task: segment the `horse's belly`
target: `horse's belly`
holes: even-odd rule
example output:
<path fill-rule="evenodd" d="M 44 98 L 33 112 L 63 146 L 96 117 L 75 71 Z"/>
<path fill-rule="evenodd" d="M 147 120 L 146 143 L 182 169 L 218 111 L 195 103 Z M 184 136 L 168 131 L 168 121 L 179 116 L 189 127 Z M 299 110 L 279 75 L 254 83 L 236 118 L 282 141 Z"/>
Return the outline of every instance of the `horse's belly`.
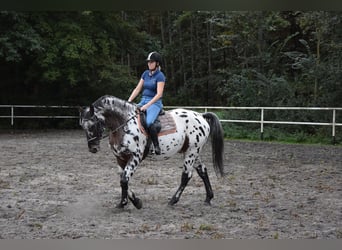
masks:
<path fill-rule="evenodd" d="M 180 135 L 176 133 L 172 134 L 171 134 L 159 137 L 159 144 L 162 152 L 162 156 L 164 156 L 168 157 L 180 152 L 184 145 L 185 137 L 185 135 Z"/>

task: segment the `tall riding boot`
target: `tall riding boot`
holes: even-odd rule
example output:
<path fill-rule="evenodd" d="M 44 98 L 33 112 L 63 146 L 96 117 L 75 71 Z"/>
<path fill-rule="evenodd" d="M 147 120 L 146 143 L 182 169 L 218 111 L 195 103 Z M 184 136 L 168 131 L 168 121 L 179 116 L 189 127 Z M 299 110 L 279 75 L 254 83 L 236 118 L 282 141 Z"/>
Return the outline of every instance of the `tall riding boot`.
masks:
<path fill-rule="evenodd" d="M 149 129 L 149 133 L 154 146 L 155 152 L 155 154 L 160 155 L 161 153 L 161 151 L 159 146 L 158 135 L 157 135 L 158 133 L 154 124 L 153 124 L 151 125 L 150 125 Z"/>

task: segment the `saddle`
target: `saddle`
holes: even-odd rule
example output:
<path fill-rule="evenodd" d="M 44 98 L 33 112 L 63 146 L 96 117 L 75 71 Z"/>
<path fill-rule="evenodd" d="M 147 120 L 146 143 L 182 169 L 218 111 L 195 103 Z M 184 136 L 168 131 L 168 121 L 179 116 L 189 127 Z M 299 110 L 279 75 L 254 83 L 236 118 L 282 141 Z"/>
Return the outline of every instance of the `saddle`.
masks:
<path fill-rule="evenodd" d="M 147 135 L 148 135 L 148 129 L 146 121 L 146 112 L 142 111 L 141 110 L 139 115 L 140 117 L 140 124 L 143 128 L 145 130 L 141 131 Z M 165 111 L 162 109 L 159 114 L 157 118 L 154 123 L 153 123 L 158 133 L 161 131 L 161 124 L 159 118 L 160 116 L 165 115 Z"/>
<path fill-rule="evenodd" d="M 176 126 L 175 122 L 173 118 L 169 113 L 169 112 L 162 109 L 154 123 L 154 125 L 156 128 L 158 133 L 158 137 L 177 132 L 176 131 Z M 143 159 L 148 155 L 150 148 L 152 142 L 150 136 L 149 138 L 148 130 L 146 122 L 146 113 L 144 112 L 140 112 L 138 116 L 139 127 L 140 127 L 141 132 L 147 136 L 147 143 L 144 152 Z"/>

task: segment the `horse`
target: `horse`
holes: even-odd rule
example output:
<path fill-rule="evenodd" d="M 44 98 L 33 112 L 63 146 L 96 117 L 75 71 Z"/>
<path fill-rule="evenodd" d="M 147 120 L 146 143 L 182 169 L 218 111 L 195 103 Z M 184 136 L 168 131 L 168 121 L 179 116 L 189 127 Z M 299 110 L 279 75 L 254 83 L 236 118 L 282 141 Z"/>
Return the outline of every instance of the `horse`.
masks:
<path fill-rule="evenodd" d="M 147 154 L 152 155 L 153 151 L 149 150 L 148 136 L 141 125 L 142 116 L 139 108 L 136 103 L 129 102 L 113 96 L 107 95 L 101 97 L 89 106 L 80 108 L 80 124 L 85 132 L 89 150 L 92 154 L 98 152 L 100 148 L 100 141 L 106 136 L 103 136 L 105 130 L 108 131 L 109 145 L 115 156 L 118 164 L 122 170 L 120 178 L 121 194 L 121 199 L 117 207 L 124 208 L 130 200 L 137 209 L 142 208 L 142 202 L 129 187 L 129 182 L 140 163 L 144 160 Z M 167 133 L 158 133 L 158 139 L 161 150 L 161 154 L 152 156 L 156 160 L 164 160 L 169 158 L 178 153 L 184 153 L 183 169 L 181 177 L 181 182 L 177 190 L 168 203 L 171 206 L 178 202 L 183 191 L 192 177 L 193 167 L 197 172 L 204 184 L 206 192 L 205 204 L 211 205 L 211 200 L 214 196 L 208 174 L 207 169 L 200 159 L 200 152 L 210 136 L 211 137 L 213 166 L 217 177 L 222 177 L 224 174 L 223 155 L 224 145 L 223 130 L 220 122 L 217 116 L 213 112 L 199 113 L 191 110 L 183 109 L 173 109 L 164 112 L 167 117 L 174 122 L 175 127 Z"/>

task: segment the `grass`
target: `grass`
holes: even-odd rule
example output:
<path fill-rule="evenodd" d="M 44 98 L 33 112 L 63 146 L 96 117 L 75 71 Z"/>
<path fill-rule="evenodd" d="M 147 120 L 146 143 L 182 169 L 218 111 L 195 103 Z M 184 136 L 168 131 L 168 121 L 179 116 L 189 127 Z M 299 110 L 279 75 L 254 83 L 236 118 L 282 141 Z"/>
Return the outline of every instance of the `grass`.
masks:
<path fill-rule="evenodd" d="M 286 143 L 297 144 L 312 144 L 329 145 L 333 144 L 331 132 L 331 127 L 317 128 L 308 128 L 305 130 L 301 127 L 280 126 L 278 127 L 269 125 L 264 127 L 264 131 L 262 137 L 260 131 L 260 125 L 255 125 L 246 124 L 242 125 L 230 124 L 223 124 L 224 133 L 225 139 L 233 139 L 253 141 L 266 141 L 273 142 L 273 141 Z M 342 145 L 342 131 L 338 131 L 336 127 L 335 145 Z"/>

